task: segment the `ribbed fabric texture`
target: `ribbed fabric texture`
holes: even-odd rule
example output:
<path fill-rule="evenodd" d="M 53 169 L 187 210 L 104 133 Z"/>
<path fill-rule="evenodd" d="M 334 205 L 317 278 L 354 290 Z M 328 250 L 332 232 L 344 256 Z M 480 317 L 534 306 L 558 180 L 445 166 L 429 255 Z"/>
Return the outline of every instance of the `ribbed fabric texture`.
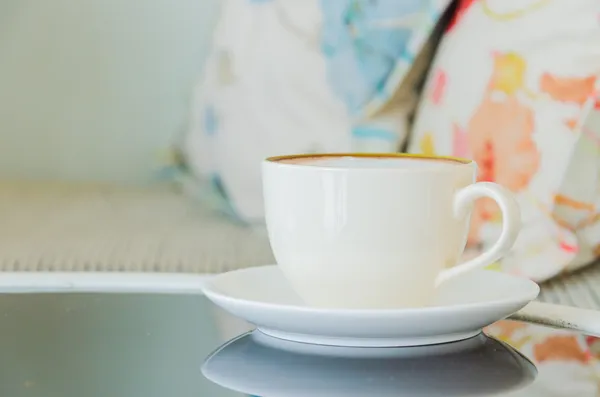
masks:
<path fill-rule="evenodd" d="M 17 183 L 1 183 L 0 188 L 0 271 L 100 271 L 213 273 L 274 262 L 264 229 L 241 226 L 204 208 L 196 202 L 183 196 L 170 187 L 134 188 L 121 188 L 108 186 Z"/>
<path fill-rule="evenodd" d="M 543 285 L 540 294 L 539 300 L 550 303 L 554 303 L 596 310 L 600 310 L 600 263 L 594 263 L 577 272 L 561 276 L 551 280 Z"/>

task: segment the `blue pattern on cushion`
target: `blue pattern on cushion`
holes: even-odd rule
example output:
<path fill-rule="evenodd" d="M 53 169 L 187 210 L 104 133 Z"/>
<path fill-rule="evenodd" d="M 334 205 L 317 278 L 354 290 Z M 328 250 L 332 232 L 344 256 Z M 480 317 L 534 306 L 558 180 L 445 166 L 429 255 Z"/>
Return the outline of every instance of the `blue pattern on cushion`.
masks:
<path fill-rule="evenodd" d="M 374 139 L 387 141 L 394 142 L 398 139 L 397 134 L 391 131 L 376 127 L 368 126 L 358 126 L 352 129 L 352 134 L 353 136 L 360 139 Z"/>
<path fill-rule="evenodd" d="M 322 0 L 321 4 L 323 13 L 322 50 L 328 61 L 328 78 L 335 93 L 341 98 L 352 113 L 358 113 L 377 93 L 383 91 L 390 74 L 395 70 L 397 60 L 405 53 L 406 46 L 413 32 L 412 25 L 420 13 L 426 10 L 426 2 L 419 0 L 381 0 L 377 1 L 363 0 Z"/>

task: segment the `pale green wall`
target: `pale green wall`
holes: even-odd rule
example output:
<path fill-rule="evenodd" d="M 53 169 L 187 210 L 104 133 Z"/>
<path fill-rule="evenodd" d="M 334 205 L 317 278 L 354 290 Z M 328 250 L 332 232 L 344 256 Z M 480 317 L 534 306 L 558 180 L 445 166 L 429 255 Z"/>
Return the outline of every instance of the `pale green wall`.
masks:
<path fill-rule="evenodd" d="M 219 0 L 0 0 L 0 178 L 19 178 L 116 181 L 121 182 L 147 182 L 160 165 L 160 154 L 185 127 L 190 91 L 206 54 Z"/>

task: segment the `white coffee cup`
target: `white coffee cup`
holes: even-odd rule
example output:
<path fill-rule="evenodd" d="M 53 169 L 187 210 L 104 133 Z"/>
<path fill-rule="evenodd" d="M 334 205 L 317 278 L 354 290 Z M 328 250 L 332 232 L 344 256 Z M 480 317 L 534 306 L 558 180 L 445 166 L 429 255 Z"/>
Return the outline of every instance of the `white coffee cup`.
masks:
<path fill-rule="evenodd" d="M 475 183 L 477 171 L 476 162 L 455 158 L 397 154 L 312 154 L 274 157 L 266 159 L 263 164 L 263 181 L 266 221 L 270 241 L 277 263 L 299 296 L 312 306 L 333 308 L 372 309 L 422 307 L 431 304 L 437 284 L 468 271 L 489 265 L 501 258 L 512 246 L 520 229 L 520 212 L 516 202 L 509 191 L 497 184 L 486 182 Z M 497 202 L 503 214 L 503 230 L 497 242 L 487 251 L 463 264 L 455 266 L 465 247 L 473 201 L 487 196 Z"/>

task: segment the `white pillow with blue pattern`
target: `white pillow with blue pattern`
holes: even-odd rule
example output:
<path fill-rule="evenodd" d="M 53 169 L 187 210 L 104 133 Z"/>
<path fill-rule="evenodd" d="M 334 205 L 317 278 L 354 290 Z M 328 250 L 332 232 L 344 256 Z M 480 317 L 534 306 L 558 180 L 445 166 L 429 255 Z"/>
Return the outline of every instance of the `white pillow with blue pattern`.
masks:
<path fill-rule="evenodd" d="M 261 160 L 272 155 L 296 153 L 361 151 L 376 152 L 398 151 L 407 136 L 408 118 L 413 109 L 417 74 L 411 78 L 415 58 L 422 50 L 450 0 L 260 0 L 224 0 L 212 50 L 201 80 L 198 84 L 193 104 L 191 124 L 182 147 L 188 171 L 186 185 L 203 197 L 209 197 L 215 205 L 246 222 L 263 221 L 263 211 L 260 169 Z"/>

